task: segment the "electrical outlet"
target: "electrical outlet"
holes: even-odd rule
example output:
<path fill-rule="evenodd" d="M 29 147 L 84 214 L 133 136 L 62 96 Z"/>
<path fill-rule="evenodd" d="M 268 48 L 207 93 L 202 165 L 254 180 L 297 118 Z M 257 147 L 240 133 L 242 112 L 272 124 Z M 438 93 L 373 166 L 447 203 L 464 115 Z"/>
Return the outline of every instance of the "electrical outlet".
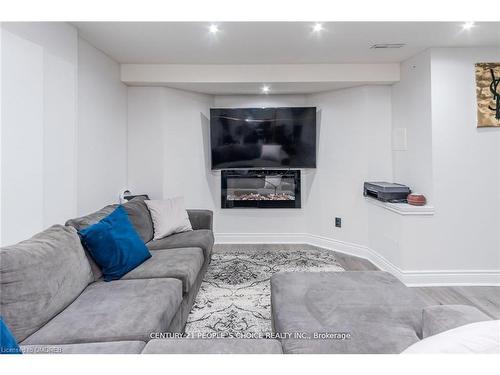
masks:
<path fill-rule="evenodd" d="M 335 217 L 335 227 L 341 228 L 342 223 L 341 222 L 342 219 L 339 217 Z"/>

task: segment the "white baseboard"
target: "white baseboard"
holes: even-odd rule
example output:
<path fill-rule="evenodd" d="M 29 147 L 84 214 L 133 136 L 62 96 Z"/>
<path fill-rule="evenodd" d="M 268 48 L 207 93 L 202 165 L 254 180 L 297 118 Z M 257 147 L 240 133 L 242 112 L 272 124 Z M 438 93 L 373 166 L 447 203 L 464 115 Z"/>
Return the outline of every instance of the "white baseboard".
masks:
<path fill-rule="evenodd" d="M 367 259 L 380 269 L 389 272 L 395 276 L 408 286 L 500 286 L 500 271 L 494 270 L 402 270 L 391 262 L 372 249 L 365 246 L 324 237 L 303 233 L 215 233 L 216 243 L 223 244 L 302 244 L 307 244 Z"/>
<path fill-rule="evenodd" d="M 304 233 L 230 233 L 215 233 L 215 242 L 219 244 L 274 244 L 294 244 L 307 243 L 308 234 Z"/>
<path fill-rule="evenodd" d="M 402 275 L 399 278 L 408 286 L 483 286 L 500 286 L 500 272 L 493 270 L 429 270 L 427 271 L 402 271 Z"/>

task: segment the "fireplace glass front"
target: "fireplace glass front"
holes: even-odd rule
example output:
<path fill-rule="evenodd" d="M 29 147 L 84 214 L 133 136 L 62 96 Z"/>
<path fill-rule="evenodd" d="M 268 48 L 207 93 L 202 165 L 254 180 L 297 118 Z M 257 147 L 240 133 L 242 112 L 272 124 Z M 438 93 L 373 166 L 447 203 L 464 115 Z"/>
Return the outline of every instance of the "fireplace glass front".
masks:
<path fill-rule="evenodd" d="M 221 173 L 221 208 L 301 208 L 300 185 L 300 170 L 223 170 Z"/>

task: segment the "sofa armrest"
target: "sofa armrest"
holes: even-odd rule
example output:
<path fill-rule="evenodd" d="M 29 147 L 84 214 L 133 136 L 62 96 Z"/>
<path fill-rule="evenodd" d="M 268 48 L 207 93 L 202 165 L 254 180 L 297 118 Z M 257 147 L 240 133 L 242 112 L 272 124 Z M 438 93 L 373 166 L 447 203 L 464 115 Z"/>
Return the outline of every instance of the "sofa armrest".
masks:
<path fill-rule="evenodd" d="M 189 219 L 191 223 L 193 230 L 204 229 L 213 230 L 213 212 L 209 210 L 195 209 L 188 209 L 187 211 Z"/>
<path fill-rule="evenodd" d="M 463 305 L 437 305 L 424 308 L 423 313 L 423 319 L 422 323 L 423 327 L 423 338 L 435 335 L 442 332 L 468 324 L 483 321 L 491 320 L 491 318 L 473 306 Z"/>

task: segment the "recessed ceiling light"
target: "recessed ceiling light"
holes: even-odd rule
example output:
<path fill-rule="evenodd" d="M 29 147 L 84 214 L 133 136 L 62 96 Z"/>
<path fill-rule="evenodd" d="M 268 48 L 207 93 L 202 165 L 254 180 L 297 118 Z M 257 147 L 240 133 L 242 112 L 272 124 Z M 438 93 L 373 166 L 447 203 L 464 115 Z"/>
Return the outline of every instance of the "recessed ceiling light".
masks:
<path fill-rule="evenodd" d="M 469 30 L 471 29 L 475 26 L 475 22 L 470 21 L 468 22 L 464 22 L 462 26 L 463 29 L 465 30 Z"/>
<path fill-rule="evenodd" d="M 271 88 L 267 85 L 263 85 L 261 89 L 262 93 L 266 94 L 269 93 L 270 89 Z"/>
<path fill-rule="evenodd" d="M 216 34 L 219 30 L 218 25 L 215 24 L 211 24 L 209 27 L 209 32 L 213 34 Z"/>
<path fill-rule="evenodd" d="M 323 25 L 320 23 L 315 23 L 313 27 L 313 31 L 317 33 L 321 32 L 323 29 Z"/>

